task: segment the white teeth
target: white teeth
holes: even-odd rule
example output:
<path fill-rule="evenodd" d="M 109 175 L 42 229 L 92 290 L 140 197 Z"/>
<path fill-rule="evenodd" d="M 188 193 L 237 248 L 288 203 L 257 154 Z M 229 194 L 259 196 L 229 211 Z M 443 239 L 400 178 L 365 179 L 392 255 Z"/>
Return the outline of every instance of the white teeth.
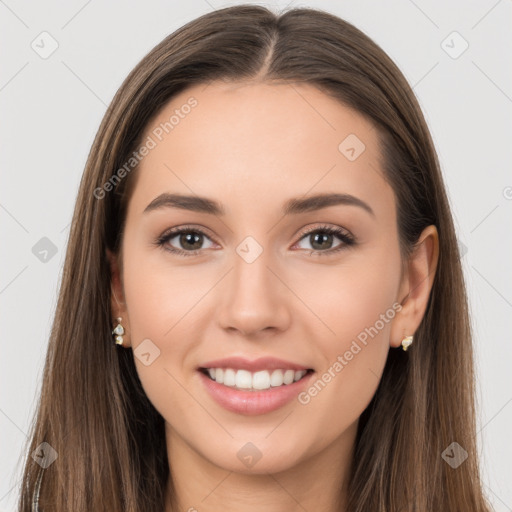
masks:
<path fill-rule="evenodd" d="M 260 371 L 254 373 L 252 377 L 252 387 L 259 390 L 270 389 L 271 380 L 268 371 Z"/>
<path fill-rule="evenodd" d="M 283 379 L 285 384 L 287 385 L 293 383 L 295 371 L 290 369 L 285 371 Z"/>
<path fill-rule="evenodd" d="M 223 384 L 227 386 L 235 386 L 235 371 L 232 369 L 225 369 L 224 373 L 224 377 Z"/>
<path fill-rule="evenodd" d="M 274 387 L 280 386 L 283 385 L 284 377 L 284 372 L 281 370 L 274 370 L 272 374 L 270 376 L 270 385 Z"/>
<path fill-rule="evenodd" d="M 263 390 L 284 385 L 288 385 L 301 379 L 308 372 L 305 370 L 299 370 L 295 371 L 291 369 L 285 370 L 277 369 L 270 372 L 266 370 L 258 371 L 253 373 L 246 370 L 240 370 L 217 368 L 207 368 L 209 376 L 218 383 L 228 386 L 242 389 Z"/>
<path fill-rule="evenodd" d="M 235 383 L 236 387 L 244 389 L 248 389 L 252 387 L 252 376 L 250 372 L 246 370 L 239 370 L 236 372 L 235 379 Z"/>

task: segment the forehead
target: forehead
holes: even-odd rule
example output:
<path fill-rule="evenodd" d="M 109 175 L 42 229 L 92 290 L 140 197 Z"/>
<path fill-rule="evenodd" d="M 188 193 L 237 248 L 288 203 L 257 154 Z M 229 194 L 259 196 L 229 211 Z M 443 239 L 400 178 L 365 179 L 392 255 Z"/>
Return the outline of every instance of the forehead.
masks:
<path fill-rule="evenodd" d="M 261 209 L 264 204 L 278 201 L 280 207 L 284 198 L 302 196 L 311 193 L 338 191 L 356 195 L 369 202 L 393 202 L 392 191 L 382 176 L 377 132 L 372 124 L 357 112 L 308 84 L 231 83 L 215 82 L 190 87 L 174 97 L 147 126 L 143 140 L 150 149 L 139 164 L 137 183 L 131 201 L 140 213 L 155 196 L 164 192 L 176 192 L 214 197 L 226 205 L 229 215 L 230 208 Z"/>

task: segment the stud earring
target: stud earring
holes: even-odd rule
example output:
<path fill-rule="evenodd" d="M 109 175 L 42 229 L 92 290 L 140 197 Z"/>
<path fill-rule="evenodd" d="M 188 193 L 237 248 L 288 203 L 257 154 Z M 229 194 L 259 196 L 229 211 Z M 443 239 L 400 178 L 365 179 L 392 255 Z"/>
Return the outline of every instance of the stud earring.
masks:
<path fill-rule="evenodd" d="M 413 336 L 405 336 L 402 341 L 402 347 L 404 351 L 407 351 L 408 347 L 412 344 L 413 340 Z"/>
<path fill-rule="evenodd" d="M 120 345 L 123 346 L 123 335 L 125 332 L 124 328 L 121 324 L 122 319 L 123 318 L 119 317 L 115 320 L 117 320 L 118 324 L 114 329 L 112 332 L 112 335 L 115 335 L 115 343 Z"/>

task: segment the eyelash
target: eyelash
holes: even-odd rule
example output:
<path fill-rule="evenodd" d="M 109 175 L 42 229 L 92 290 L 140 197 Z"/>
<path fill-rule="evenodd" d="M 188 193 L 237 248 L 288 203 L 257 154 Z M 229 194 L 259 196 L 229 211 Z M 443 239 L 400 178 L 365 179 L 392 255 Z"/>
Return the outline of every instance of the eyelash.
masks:
<path fill-rule="evenodd" d="M 310 230 L 300 233 L 299 242 L 308 235 L 316 233 L 325 233 L 335 235 L 343 242 L 334 249 L 329 249 L 324 251 L 320 250 L 310 250 L 309 253 L 320 256 L 331 255 L 356 244 L 355 238 L 339 228 L 335 228 L 328 225 L 322 225 Z M 180 256 L 194 256 L 200 253 L 200 249 L 192 251 L 186 251 L 172 247 L 166 247 L 167 242 L 171 239 L 184 233 L 194 233 L 203 235 L 208 238 L 210 238 L 202 229 L 191 226 L 185 226 L 180 228 L 169 230 L 155 240 L 154 244 L 164 250 Z"/>

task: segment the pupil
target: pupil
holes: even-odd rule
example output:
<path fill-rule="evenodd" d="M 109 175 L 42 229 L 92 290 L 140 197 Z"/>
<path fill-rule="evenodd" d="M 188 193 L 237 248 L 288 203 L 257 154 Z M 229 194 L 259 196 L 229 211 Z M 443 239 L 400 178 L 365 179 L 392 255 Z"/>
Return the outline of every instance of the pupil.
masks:
<path fill-rule="evenodd" d="M 200 248 L 201 244 L 201 239 L 202 235 L 198 233 L 186 233 L 181 236 L 181 242 L 183 246 L 189 245 L 193 250 Z M 315 250 L 322 249 L 325 242 L 330 241 L 332 234 L 323 234 L 317 233 L 311 236 L 313 240 L 312 245 Z"/>
<path fill-rule="evenodd" d="M 194 243 L 194 238 L 196 244 L 201 241 L 201 235 L 197 233 L 188 233 L 182 235 L 181 238 L 180 243 L 181 241 L 183 247 L 187 247 L 187 243 L 189 245 L 193 245 Z M 188 247 L 194 250 L 200 248 L 201 244 L 200 242 L 197 247 Z"/>
<path fill-rule="evenodd" d="M 332 234 L 321 234 L 317 233 L 311 236 L 313 236 L 313 241 L 312 245 L 314 249 L 316 249 L 318 248 L 314 246 L 317 244 L 317 238 L 325 239 L 323 240 L 326 241 L 325 238 L 329 239 L 329 238 L 333 236 Z M 320 249 L 326 247 L 322 247 L 320 241 Z"/>

